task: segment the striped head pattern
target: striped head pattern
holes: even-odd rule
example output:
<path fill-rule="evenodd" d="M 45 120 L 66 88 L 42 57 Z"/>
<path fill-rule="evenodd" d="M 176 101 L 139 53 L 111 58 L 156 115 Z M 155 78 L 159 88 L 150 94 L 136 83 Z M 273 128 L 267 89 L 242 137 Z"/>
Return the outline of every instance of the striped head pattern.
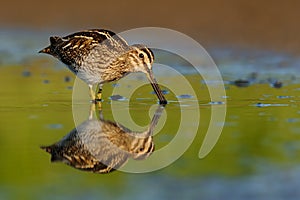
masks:
<path fill-rule="evenodd" d="M 150 156 L 153 152 L 155 148 L 155 147 L 152 136 L 142 137 L 136 136 L 131 143 L 130 146 L 129 152 L 130 152 L 133 158 L 133 159 L 140 160 L 144 159 Z"/>
<path fill-rule="evenodd" d="M 150 73 L 148 72 L 152 70 L 152 65 L 154 61 L 154 55 L 152 51 L 144 45 L 140 44 L 131 45 L 132 49 L 130 52 L 130 57 L 131 61 L 129 61 L 133 64 L 134 68 L 134 71 L 139 72 Z"/>

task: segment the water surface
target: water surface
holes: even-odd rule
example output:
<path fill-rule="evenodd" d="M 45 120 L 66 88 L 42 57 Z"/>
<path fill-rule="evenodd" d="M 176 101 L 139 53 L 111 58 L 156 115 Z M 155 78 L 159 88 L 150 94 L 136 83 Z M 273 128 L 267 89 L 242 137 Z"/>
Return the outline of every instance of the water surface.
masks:
<path fill-rule="evenodd" d="M 0 152 L 1 156 L 0 177 L 0 199 L 80 199 L 84 198 L 97 199 L 101 198 L 140 199 L 168 198 L 215 199 L 225 198 L 236 199 L 296 199 L 300 197 L 299 187 L 300 115 L 299 105 L 300 97 L 300 86 L 298 72 L 295 66 L 299 62 L 297 58 L 275 53 L 258 53 L 254 50 L 245 53 L 231 49 L 217 49 L 212 52 L 219 66 L 225 80 L 226 96 L 222 97 L 225 101 L 211 102 L 206 86 L 201 77 L 188 73 L 184 75 L 196 91 L 196 96 L 184 93 L 176 94 L 164 87 L 165 94 L 169 102 L 162 117 L 164 124 L 158 124 L 154 139 L 157 151 L 172 141 L 177 132 L 180 120 L 181 112 L 189 112 L 199 108 L 201 117 L 197 134 L 191 145 L 181 157 L 169 166 L 151 173 L 134 174 L 117 171 L 103 175 L 80 171 L 61 163 L 50 163 L 50 156 L 40 149 L 41 145 L 52 144 L 60 139 L 76 126 L 73 119 L 72 104 L 72 94 L 75 77 L 58 62 L 49 57 L 40 56 L 35 53 L 46 44 L 32 39 L 29 34 L 24 36 L 29 40 L 10 38 L 7 34 L 1 33 L 1 64 L 0 133 Z M 114 83 L 105 85 L 104 90 L 103 114 L 106 119 L 114 121 L 116 118 L 111 109 L 112 104 L 117 105 L 113 108 L 119 113 L 129 110 L 132 118 L 139 127 L 135 126 L 126 128 L 140 131 L 150 123 L 151 117 L 148 110 L 157 102 L 150 85 L 146 85 L 138 89 L 132 97 L 118 95 L 112 96 L 113 89 L 117 87 L 124 90 L 135 81 L 142 81 L 137 77 L 128 77 L 122 84 Z M 213 150 L 203 159 L 198 159 L 198 153 L 209 124 L 211 108 L 225 104 L 228 108 L 224 128 L 220 138 Z M 89 116 L 89 101 L 82 101 L 82 120 Z M 233 82 L 238 79 L 248 80 L 250 84 L 245 87 L 238 87 Z M 190 127 L 195 126 L 195 119 L 186 119 L 183 126 Z M 177 78 L 165 75 L 155 71 L 159 79 L 163 78 L 171 81 Z M 274 80 L 282 82 L 282 88 L 274 88 L 272 84 Z M 123 118 L 120 123 L 127 127 L 130 123 Z M 251 65 L 248 59 L 249 52 L 253 56 Z"/>

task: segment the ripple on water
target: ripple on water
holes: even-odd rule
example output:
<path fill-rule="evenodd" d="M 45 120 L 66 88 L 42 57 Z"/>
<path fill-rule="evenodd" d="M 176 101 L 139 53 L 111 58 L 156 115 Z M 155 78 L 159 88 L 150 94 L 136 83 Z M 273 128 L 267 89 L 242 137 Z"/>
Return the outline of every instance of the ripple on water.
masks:
<path fill-rule="evenodd" d="M 165 95 L 171 93 L 167 90 L 162 90 L 162 93 Z M 155 91 L 152 91 L 151 94 L 156 94 Z"/>
<path fill-rule="evenodd" d="M 221 105 L 225 104 L 225 102 L 217 101 L 212 101 L 207 104 L 214 105 Z"/>
<path fill-rule="evenodd" d="M 112 86 L 113 87 L 115 88 L 120 86 L 121 85 L 117 83 L 113 83 Z"/>
<path fill-rule="evenodd" d="M 38 115 L 32 115 L 34 114 L 30 115 L 27 117 L 30 119 L 37 119 L 38 117 Z"/>
<path fill-rule="evenodd" d="M 126 101 L 127 99 L 127 98 L 120 95 L 113 95 L 109 97 L 110 100 L 117 101 Z"/>
<path fill-rule="evenodd" d="M 181 94 L 183 95 L 178 95 L 177 98 L 182 99 L 189 99 L 193 98 L 193 96 L 188 94 Z"/>
<path fill-rule="evenodd" d="M 300 118 L 289 118 L 285 120 L 289 123 L 295 123 L 300 121 Z"/>
<path fill-rule="evenodd" d="M 281 95 L 277 96 L 278 99 L 284 99 L 293 98 L 293 96 Z"/>
<path fill-rule="evenodd" d="M 59 129 L 63 128 L 63 125 L 61 124 L 48 124 L 46 127 L 49 129 Z"/>
<path fill-rule="evenodd" d="M 275 104 L 269 103 L 255 103 L 257 104 L 253 104 L 252 106 L 259 107 L 280 107 L 287 106 L 290 104 L 281 104 L 273 103 Z"/>
<path fill-rule="evenodd" d="M 300 134 L 300 127 L 296 126 L 298 127 L 290 127 L 290 131 L 294 133 L 295 134 Z"/>
<path fill-rule="evenodd" d="M 142 97 L 137 98 L 135 99 L 139 101 L 148 100 L 152 100 L 154 98 L 150 98 L 144 97 L 146 98 Z"/>

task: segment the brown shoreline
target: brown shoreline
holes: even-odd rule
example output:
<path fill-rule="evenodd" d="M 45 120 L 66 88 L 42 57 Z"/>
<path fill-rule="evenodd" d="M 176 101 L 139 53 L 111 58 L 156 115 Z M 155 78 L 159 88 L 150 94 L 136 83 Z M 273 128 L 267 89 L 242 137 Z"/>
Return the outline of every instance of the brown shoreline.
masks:
<path fill-rule="evenodd" d="M 300 50 L 300 27 L 298 22 L 300 18 L 300 1 L 292 0 L 284 2 L 277 0 L 255 1 L 234 0 L 206 1 L 188 0 L 179 2 L 171 1 L 160 1 L 156 0 L 147 2 L 135 0 L 123 1 L 108 1 L 102 2 L 98 0 L 82 1 L 62 1 L 54 0 L 50 2 L 42 2 L 37 0 L 17 1 L 5 1 L 0 8 L 0 25 L 3 27 L 24 27 L 42 30 L 57 29 L 69 29 L 73 31 L 89 28 L 100 27 L 108 28 L 117 32 L 137 27 L 152 26 L 170 28 L 184 33 L 196 39 L 203 45 L 210 44 L 235 44 L 265 48 L 296 53 Z"/>

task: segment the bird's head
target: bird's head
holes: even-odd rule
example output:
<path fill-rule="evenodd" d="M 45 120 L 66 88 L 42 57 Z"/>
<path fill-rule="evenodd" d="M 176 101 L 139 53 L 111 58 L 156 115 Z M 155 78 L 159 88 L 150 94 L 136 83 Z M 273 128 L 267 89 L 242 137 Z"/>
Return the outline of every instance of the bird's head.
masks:
<path fill-rule="evenodd" d="M 149 48 L 144 45 L 138 44 L 136 44 L 131 46 L 130 57 L 130 63 L 132 64 L 131 66 L 133 67 L 132 71 L 135 72 L 142 72 L 147 74 L 148 72 L 152 70 L 152 65 L 154 61 L 154 56 L 153 52 Z"/>
<path fill-rule="evenodd" d="M 146 74 L 155 92 L 159 99 L 161 105 L 162 104 L 167 104 L 167 102 L 155 78 L 154 77 L 152 69 L 152 65 L 154 61 L 154 56 L 153 52 L 149 48 L 144 45 L 139 44 L 131 45 L 132 49 L 130 52 L 130 56 L 129 57 L 133 72 L 142 72 Z"/>

